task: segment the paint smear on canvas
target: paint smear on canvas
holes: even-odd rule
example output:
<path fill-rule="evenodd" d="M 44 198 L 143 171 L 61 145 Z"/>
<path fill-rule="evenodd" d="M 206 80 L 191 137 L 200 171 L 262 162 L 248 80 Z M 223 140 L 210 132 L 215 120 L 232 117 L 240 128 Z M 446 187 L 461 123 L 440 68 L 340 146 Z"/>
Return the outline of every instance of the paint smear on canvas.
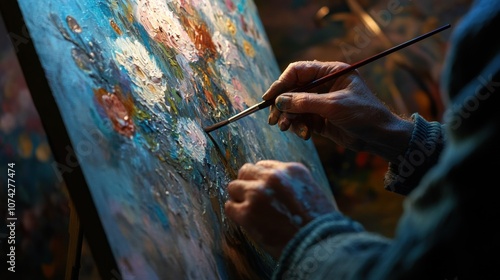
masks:
<path fill-rule="evenodd" d="M 138 279 L 269 279 L 276 262 L 245 235 L 240 228 L 225 217 L 223 207 L 227 198 L 226 187 L 244 163 L 265 159 L 303 162 L 312 169 L 315 177 L 327 187 L 327 182 L 312 143 L 301 140 L 267 125 L 267 112 L 259 112 L 207 135 L 201 127 L 221 121 L 260 101 L 262 93 L 280 74 L 253 1 L 203 0 L 199 1 L 131 0 L 103 1 L 77 0 L 71 2 L 18 0 L 36 46 L 49 83 L 74 147 L 92 147 L 77 154 L 107 236 L 103 236 L 110 246 L 123 276 Z"/>

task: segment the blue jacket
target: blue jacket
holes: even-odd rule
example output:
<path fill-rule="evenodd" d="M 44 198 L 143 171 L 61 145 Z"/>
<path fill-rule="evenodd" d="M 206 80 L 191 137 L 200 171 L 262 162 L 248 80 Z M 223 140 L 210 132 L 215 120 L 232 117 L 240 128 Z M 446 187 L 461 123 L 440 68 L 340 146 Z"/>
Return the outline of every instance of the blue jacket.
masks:
<path fill-rule="evenodd" d="M 415 126 L 409 149 L 400 163 L 391 163 L 386 178 L 386 189 L 406 195 L 404 210 L 393 240 L 365 231 L 360 224 L 339 213 L 329 214 L 319 217 L 305 226 L 285 248 L 273 277 L 279 279 L 454 279 L 500 279 L 500 235 L 496 229 L 500 221 L 500 200 L 496 196 L 499 185 L 497 175 L 500 157 L 500 5 L 497 0 L 478 0 L 453 31 L 442 77 L 441 84 L 448 106 L 444 119 L 445 125 L 427 121 L 417 114 L 413 115 Z"/>

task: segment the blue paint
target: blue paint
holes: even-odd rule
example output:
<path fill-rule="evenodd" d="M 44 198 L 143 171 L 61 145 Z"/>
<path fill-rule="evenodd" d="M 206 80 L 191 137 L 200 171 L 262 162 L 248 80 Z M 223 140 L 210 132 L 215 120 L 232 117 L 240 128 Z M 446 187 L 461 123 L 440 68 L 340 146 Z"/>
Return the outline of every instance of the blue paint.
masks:
<path fill-rule="evenodd" d="M 199 278 L 241 278 L 241 273 L 249 273 L 256 278 L 266 277 L 275 264 L 261 251 L 249 245 L 237 228 L 224 219 L 223 207 L 226 197 L 225 187 L 245 162 L 268 158 L 308 162 L 313 166 L 321 166 L 312 144 L 298 139 L 292 140 L 275 128 L 267 125 L 267 114 L 260 112 L 214 132 L 213 137 L 221 151 L 206 137 L 205 159 L 194 158 L 179 139 L 190 140 L 188 128 L 179 128 L 180 120 L 187 119 L 200 126 L 226 119 L 238 111 L 230 104 L 234 94 L 241 96 L 249 106 L 261 100 L 262 92 L 279 76 L 279 69 L 269 45 L 261 38 L 253 38 L 251 33 L 244 33 L 240 20 L 241 16 L 256 29 L 256 34 L 265 34 L 258 17 L 256 8 L 251 1 L 238 1 L 236 10 L 228 14 L 223 0 L 213 0 L 211 7 L 228 17 L 236 25 L 237 31 L 235 37 L 225 30 L 219 30 L 228 42 L 249 42 L 255 50 L 255 57 L 248 57 L 239 45 L 233 46 L 244 67 L 238 67 L 224 60 L 224 55 L 218 53 L 209 58 L 187 61 L 182 52 L 152 38 L 136 17 L 131 24 L 125 17 L 130 12 L 122 10 L 128 1 L 115 1 L 117 8 L 108 3 L 88 0 L 76 0 L 62 5 L 59 1 L 18 0 L 24 15 L 49 83 L 74 146 L 86 139 L 94 139 L 88 132 L 96 129 L 102 138 L 93 140 L 93 149 L 89 155 L 79 158 L 86 181 L 108 236 L 103 236 L 109 244 L 121 269 L 142 264 L 148 267 L 133 267 L 137 279 L 187 278 L 186 271 L 199 274 Z M 147 52 L 145 60 L 155 61 L 166 87 L 161 93 L 166 103 L 152 102 L 145 97 L 155 89 L 143 86 L 129 64 L 133 59 L 128 57 L 122 66 L 116 58 L 124 45 L 116 44 L 118 38 L 124 42 L 139 42 Z M 112 127 L 109 115 L 120 111 L 113 111 L 96 101 L 94 90 L 103 89 L 116 95 L 115 88 L 122 89 L 118 99 L 130 113 L 127 120 L 133 122 L 135 134 L 126 138 Z M 184 17 L 188 20 L 206 23 L 209 31 L 214 32 L 219 23 L 211 22 L 202 6 L 193 6 L 194 13 Z M 222 248 L 226 238 L 239 241 L 228 245 L 236 258 L 249 258 L 249 267 L 234 266 Z M 86 63 L 88 72 L 78 68 L 71 55 L 72 48 L 78 48 Z M 74 18 L 82 29 L 81 33 L 70 32 L 65 20 L 68 15 Z M 328 186 L 326 176 L 319 171 L 313 175 L 321 185 Z M 175 13 L 185 13 L 178 2 L 169 2 Z M 109 23 L 114 21 L 123 34 L 119 36 Z M 192 240 L 200 240 L 203 246 L 192 249 Z M 242 88 L 235 93 L 232 80 L 238 81 Z M 124 259 L 138 260 L 126 265 Z M 153 226 L 146 224 L 144 217 L 148 217 Z M 115 103 L 108 106 L 119 109 Z M 142 65 L 147 72 L 149 65 Z M 192 32 L 184 34 L 187 39 Z"/>

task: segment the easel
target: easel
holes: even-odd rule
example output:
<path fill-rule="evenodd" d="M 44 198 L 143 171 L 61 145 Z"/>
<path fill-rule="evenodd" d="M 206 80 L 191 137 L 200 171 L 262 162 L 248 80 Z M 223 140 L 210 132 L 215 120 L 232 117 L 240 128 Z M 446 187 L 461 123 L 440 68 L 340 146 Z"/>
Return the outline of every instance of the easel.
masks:
<path fill-rule="evenodd" d="M 32 39 L 29 33 L 22 13 L 16 0 L 1 0 L 0 5 L 0 12 L 8 32 L 22 38 L 20 42 L 13 42 L 16 49 L 16 53 L 37 111 L 42 116 L 41 120 L 56 163 L 66 166 L 66 159 L 68 155 L 66 148 L 74 150 L 64 124 L 57 105 L 45 76 L 45 72 L 41 64 Z M 70 198 L 75 199 L 70 201 L 70 206 L 69 243 L 66 275 L 65 279 L 78 279 L 83 241 L 83 235 L 82 224 L 89 229 L 85 234 L 89 243 L 89 248 L 93 254 L 101 279 L 122 279 L 116 262 L 102 225 L 84 176 L 79 164 L 78 164 L 62 175 L 66 184 Z M 78 216 L 77 209 L 86 215 Z"/>
<path fill-rule="evenodd" d="M 67 258 L 65 280 L 78 280 L 79 278 L 81 255 L 82 251 L 83 239 L 83 230 L 81 226 L 80 221 L 73 203 L 70 198 L 69 200 L 70 214 L 68 231 L 69 233 L 68 251 Z"/>

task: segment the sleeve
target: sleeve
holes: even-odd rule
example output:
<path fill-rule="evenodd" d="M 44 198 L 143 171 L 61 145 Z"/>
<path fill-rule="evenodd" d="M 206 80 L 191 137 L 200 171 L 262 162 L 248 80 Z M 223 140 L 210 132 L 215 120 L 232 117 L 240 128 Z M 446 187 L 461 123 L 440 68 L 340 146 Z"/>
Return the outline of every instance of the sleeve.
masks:
<path fill-rule="evenodd" d="M 373 255 L 383 251 L 385 247 L 389 245 L 389 239 L 381 236 L 367 233 L 360 224 L 346 217 L 339 213 L 333 213 L 321 216 L 305 226 L 285 248 L 274 275 L 274 279 L 329 279 L 330 272 L 323 269 L 334 266 L 336 267 L 335 276 L 345 276 L 352 272 L 353 265 L 349 262 L 358 261 L 348 256 L 363 252 L 366 254 L 367 247 Z"/>
<path fill-rule="evenodd" d="M 403 195 L 408 195 L 419 183 L 423 175 L 436 164 L 445 144 L 444 130 L 445 126 L 438 122 L 429 122 L 417 113 L 413 113 L 412 118 L 415 125 L 406 155 L 400 157 L 398 163 L 389 163 L 389 169 L 385 176 L 384 187 L 388 190 Z"/>
<path fill-rule="evenodd" d="M 443 87 L 450 98 L 448 111 L 445 116 L 447 123 L 446 127 L 426 121 L 417 115 L 413 116 L 417 125 L 413 135 L 412 146 L 404 158 L 414 165 L 413 173 L 394 165 L 387 185 L 394 185 L 394 190 L 401 193 L 410 192 L 404 202 L 404 210 L 393 239 L 389 239 L 364 231 L 362 226 L 340 213 L 333 213 L 319 217 L 304 227 L 286 246 L 273 276 L 275 280 L 290 279 L 361 279 L 365 280 L 426 279 L 497 279 L 500 258 L 494 257 L 500 250 L 499 232 L 491 229 L 500 219 L 500 211 L 495 184 L 498 180 L 496 159 L 500 157 L 500 90 L 500 40 L 495 40 L 500 20 L 500 7 L 496 1 L 478 0 L 454 31 L 446 69 L 443 73 Z M 443 139 L 443 128 L 447 135 L 446 147 L 440 152 L 432 143 L 439 143 L 438 139 Z M 436 164 L 426 173 L 418 170 L 432 161 Z M 427 150 L 431 155 L 418 160 L 418 155 L 424 155 Z"/>

